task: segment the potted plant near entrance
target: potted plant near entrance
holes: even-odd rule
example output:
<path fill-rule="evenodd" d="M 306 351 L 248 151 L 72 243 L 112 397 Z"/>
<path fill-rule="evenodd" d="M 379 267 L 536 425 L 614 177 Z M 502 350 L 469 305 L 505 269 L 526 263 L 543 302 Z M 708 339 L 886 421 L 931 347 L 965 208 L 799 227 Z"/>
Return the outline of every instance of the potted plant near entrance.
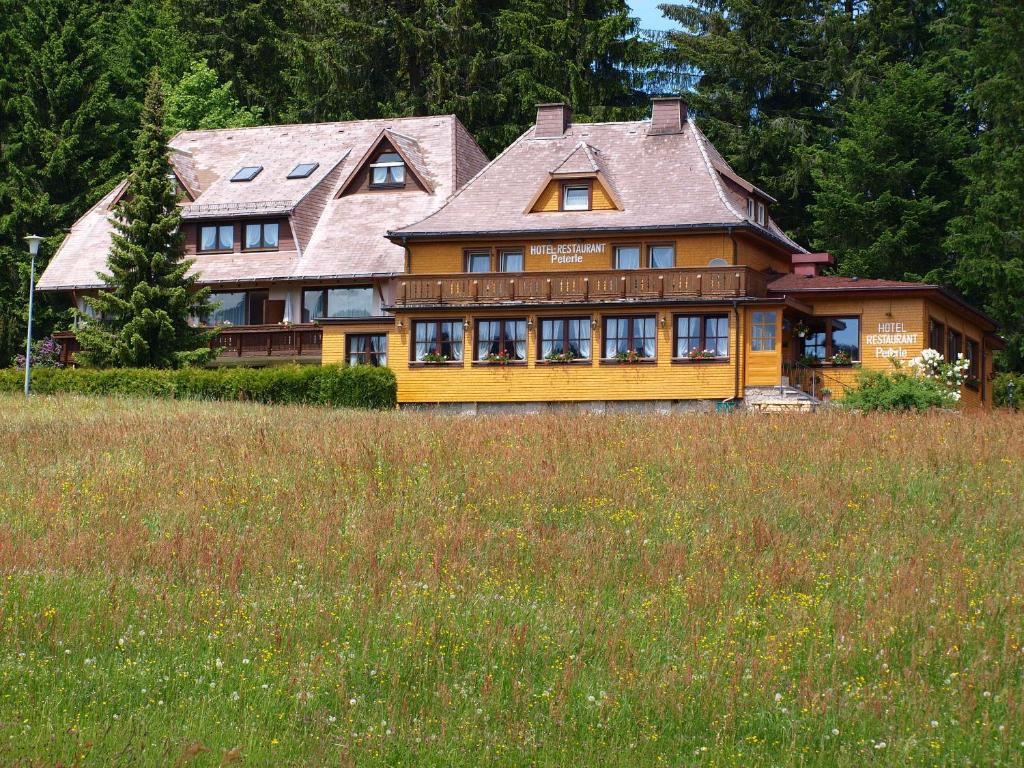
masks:
<path fill-rule="evenodd" d="M 809 335 L 810 331 L 808 326 L 801 320 L 796 323 L 793 328 L 793 333 L 797 338 L 804 339 Z"/>

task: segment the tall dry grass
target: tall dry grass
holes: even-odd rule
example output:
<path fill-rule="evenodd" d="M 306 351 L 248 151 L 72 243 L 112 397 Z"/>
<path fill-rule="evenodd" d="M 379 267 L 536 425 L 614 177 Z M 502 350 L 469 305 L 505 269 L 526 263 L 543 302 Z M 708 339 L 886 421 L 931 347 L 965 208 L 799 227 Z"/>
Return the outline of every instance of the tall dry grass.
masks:
<path fill-rule="evenodd" d="M 586 765 L 1016 765 L 1024 763 L 1024 417 L 1001 414 L 775 417 L 513 417 L 468 419 L 220 404 L 0 397 L 0 764 L 37 765 Z"/>

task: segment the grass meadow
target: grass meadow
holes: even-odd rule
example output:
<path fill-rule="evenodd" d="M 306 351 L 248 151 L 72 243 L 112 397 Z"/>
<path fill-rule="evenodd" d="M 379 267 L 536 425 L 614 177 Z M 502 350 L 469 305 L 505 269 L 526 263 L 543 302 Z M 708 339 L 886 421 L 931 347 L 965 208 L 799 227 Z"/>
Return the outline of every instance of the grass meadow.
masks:
<path fill-rule="evenodd" d="M 972 413 L 917 416 L 564 416 L 467 418 L 209 403 L 1 397 L 0 422 L 0 765 L 29 766 L 793 766 L 1022 766 L 1024 756 L 1024 415 Z"/>

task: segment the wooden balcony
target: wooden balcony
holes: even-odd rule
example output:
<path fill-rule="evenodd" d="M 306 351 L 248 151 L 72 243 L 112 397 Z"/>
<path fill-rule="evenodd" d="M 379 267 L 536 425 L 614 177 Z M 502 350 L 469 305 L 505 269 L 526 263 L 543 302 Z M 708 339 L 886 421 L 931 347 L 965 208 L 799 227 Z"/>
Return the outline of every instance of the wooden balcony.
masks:
<path fill-rule="evenodd" d="M 293 325 L 265 325 L 218 327 L 218 335 L 211 341 L 211 347 L 220 349 L 218 361 L 226 358 L 311 357 L 319 357 L 322 349 L 322 330 L 320 326 L 312 324 L 295 324 Z"/>
<path fill-rule="evenodd" d="M 673 300 L 708 300 L 766 296 L 767 277 L 751 267 L 734 267 L 682 268 L 635 270 L 576 271 L 516 274 L 502 273 L 409 276 L 398 280 L 395 307 L 482 305 L 512 303 L 531 304 L 557 304 Z"/>

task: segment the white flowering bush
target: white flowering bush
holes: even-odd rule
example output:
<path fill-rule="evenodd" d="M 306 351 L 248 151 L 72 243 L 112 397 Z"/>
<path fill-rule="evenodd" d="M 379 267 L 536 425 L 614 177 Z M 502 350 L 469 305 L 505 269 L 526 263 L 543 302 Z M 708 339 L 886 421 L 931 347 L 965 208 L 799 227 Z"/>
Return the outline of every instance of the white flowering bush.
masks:
<path fill-rule="evenodd" d="M 931 348 L 926 348 L 916 357 L 909 361 L 909 367 L 918 377 L 933 380 L 940 384 L 951 402 L 958 402 L 961 397 L 961 389 L 966 380 L 969 362 L 962 353 L 958 355 L 957 360 L 947 363 L 941 353 Z"/>

